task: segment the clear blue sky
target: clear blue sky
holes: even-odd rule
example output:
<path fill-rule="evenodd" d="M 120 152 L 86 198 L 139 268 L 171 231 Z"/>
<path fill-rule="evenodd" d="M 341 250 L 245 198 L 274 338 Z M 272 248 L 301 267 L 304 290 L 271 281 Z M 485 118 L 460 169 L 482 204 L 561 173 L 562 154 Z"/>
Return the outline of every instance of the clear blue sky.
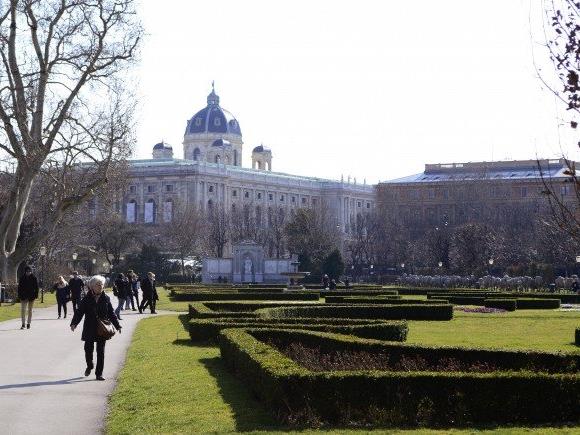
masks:
<path fill-rule="evenodd" d="M 213 79 L 223 107 L 234 113 L 240 123 L 244 140 L 244 165 L 248 167 L 251 149 L 262 142 L 273 149 L 273 170 L 334 178 L 350 175 L 373 182 L 421 172 L 425 163 L 553 157 L 565 151 L 571 154 L 577 141 L 557 119 L 565 113 L 537 78 L 533 63 L 532 48 L 538 65 L 550 70 L 540 46 L 539 1 L 520 0 L 475 2 L 458 0 L 401 2 L 389 1 L 228 1 L 194 2 L 187 0 L 154 1 L 141 0 L 139 12 L 147 33 L 138 70 L 139 126 L 135 157 L 149 158 L 152 146 L 162 139 L 174 146 L 176 157 L 183 157 L 181 144 L 187 119 L 204 106 Z"/>

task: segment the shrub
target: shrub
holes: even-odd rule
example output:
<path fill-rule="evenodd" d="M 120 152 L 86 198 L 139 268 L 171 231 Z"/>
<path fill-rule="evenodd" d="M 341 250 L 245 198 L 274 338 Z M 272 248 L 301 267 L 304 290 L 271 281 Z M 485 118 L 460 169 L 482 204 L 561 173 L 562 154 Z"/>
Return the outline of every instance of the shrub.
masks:
<path fill-rule="evenodd" d="M 399 305 L 401 304 L 412 305 L 439 304 L 448 303 L 447 301 L 435 300 L 436 299 L 427 301 L 423 300 L 403 299 L 399 296 L 381 296 L 374 297 L 367 297 L 345 296 L 325 296 L 325 303 L 344 304 L 378 304 Z"/>
<path fill-rule="evenodd" d="M 555 299 L 525 298 L 517 298 L 517 309 L 555 309 L 560 308 L 561 303 L 559 299 Z"/>
<path fill-rule="evenodd" d="M 174 300 L 179 301 L 200 301 L 253 300 L 265 300 L 292 301 L 296 300 L 313 301 L 319 300 L 319 294 L 317 293 L 294 292 L 290 293 L 272 293 L 252 292 L 246 293 L 222 292 L 218 293 L 212 292 L 195 292 L 191 293 L 176 293 L 173 297 Z"/>
<path fill-rule="evenodd" d="M 519 425 L 568 422 L 577 423 L 580 419 L 580 377 L 577 373 L 580 363 L 580 355 L 552 354 L 537 352 L 428 347 L 375 341 L 318 332 L 256 329 L 252 330 L 226 329 L 220 333 L 220 351 L 226 366 L 235 372 L 282 422 L 292 424 L 321 425 L 319 424 L 394 426 L 464 426 L 500 423 L 515 423 Z M 404 357 L 419 356 L 438 365 L 442 358 L 455 358 L 461 363 L 493 361 L 502 370 L 486 373 L 454 371 L 450 372 L 418 371 L 371 371 L 365 370 L 313 372 L 301 366 L 265 342 L 268 341 L 315 346 L 322 352 L 333 350 L 365 351 L 372 355 L 383 352 L 402 361 Z"/>
<path fill-rule="evenodd" d="M 292 306 L 306 306 L 313 305 L 313 303 L 287 302 L 252 301 L 232 301 L 228 302 L 197 302 L 189 304 L 188 311 L 190 317 L 199 318 L 237 317 L 256 317 L 255 310 L 262 308 Z"/>
<path fill-rule="evenodd" d="M 276 328 L 310 330 L 352 335 L 360 337 L 391 341 L 406 341 L 408 330 L 407 322 L 401 321 L 380 322 L 371 320 L 345 321 L 345 319 L 308 319 L 308 324 L 303 323 L 305 319 L 262 319 L 216 318 L 218 319 L 190 319 L 189 324 L 190 339 L 195 342 L 204 341 L 216 341 L 221 329 L 236 328 Z"/>
<path fill-rule="evenodd" d="M 515 311 L 517 307 L 516 300 L 514 299 L 485 299 L 484 304 L 485 308 L 494 308 L 503 309 L 507 311 Z"/>
<path fill-rule="evenodd" d="M 417 320 L 451 320 L 453 316 L 453 309 L 452 305 L 438 304 L 430 305 L 331 305 L 301 306 L 273 308 L 260 309 L 256 311 L 257 316 L 261 318 L 291 318 L 295 317 L 304 318 L 321 318 L 326 317 L 356 319 Z"/>

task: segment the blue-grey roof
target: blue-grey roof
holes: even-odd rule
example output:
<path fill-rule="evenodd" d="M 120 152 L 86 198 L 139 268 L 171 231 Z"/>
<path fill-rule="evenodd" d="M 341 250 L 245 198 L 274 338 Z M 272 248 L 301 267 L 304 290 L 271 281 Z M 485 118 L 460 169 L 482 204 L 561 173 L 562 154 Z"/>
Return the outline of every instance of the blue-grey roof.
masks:
<path fill-rule="evenodd" d="M 231 142 L 220 138 L 220 139 L 215 140 L 212 144 L 213 147 L 226 147 L 231 146 Z"/>
<path fill-rule="evenodd" d="M 212 88 L 212 92 L 207 96 L 207 106 L 199 111 L 188 121 L 185 134 L 206 133 L 218 133 L 242 135 L 240 125 L 233 115 L 228 111 L 222 108 L 219 104 L 219 97 Z"/>
<path fill-rule="evenodd" d="M 565 172 L 567 168 L 562 164 L 542 165 L 542 174 L 537 167 L 532 165 L 524 166 L 520 164 L 509 167 L 509 165 L 500 165 L 503 167 L 494 167 L 493 161 L 489 168 L 475 167 L 466 164 L 464 168 L 462 164 L 436 165 L 428 165 L 424 172 L 395 179 L 382 182 L 388 184 L 423 183 L 430 183 L 460 181 L 495 180 L 539 180 L 542 176 L 545 178 L 554 178 L 567 177 Z"/>
<path fill-rule="evenodd" d="M 258 145 L 260 146 L 256 146 L 253 150 L 253 152 L 271 152 L 271 149 L 262 145 Z"/>
<path fill-rule="evenodd" d="M 167 144 L 162 141 L 163 142 L 158 143 L 155 145 L 154 145 L 153 149 L 156 150 L 168 149 L 172 149 L 172 146 L 168 144 Z"/>

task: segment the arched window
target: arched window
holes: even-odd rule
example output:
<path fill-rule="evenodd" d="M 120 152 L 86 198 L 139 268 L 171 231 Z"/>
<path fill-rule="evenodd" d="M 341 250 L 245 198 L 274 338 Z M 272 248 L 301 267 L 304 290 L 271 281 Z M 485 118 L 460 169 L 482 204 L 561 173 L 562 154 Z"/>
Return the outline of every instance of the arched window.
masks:
<path fill-rule="evenodd" d="M 225 164 L 228 165 L 230 164 L 230 158 L 227 154 L 225 157 Z"/>
<path fill-rule="evenodd" d="M 200 157 L 201 152 L 199 148 L 196 147 L 193 152 L 193 159 L 194 161 L 198 161 Z"/>
<path fill-rule="evenodd" d="M 126 221 L 129 223 L 135 223 L 136 219 L 137 205 L 135 200 L 131 200 L 130 202 L 126 204 Z"/>
<path fill-rule="evenodd" d="M 172 222 L 173 218 L 173 201 L 169 199 L 169 200 L 165 201 L 164 206 L 163 213 L 164 223 L 168 223 Z"/>
<path fill-rule="evenodd" d="M 216 155 L 215 158 L 215 163 L 220 163 L 221 159 L 220 155 Z"/>
<path fill-rule="evenodd" d="M 146 224 L 149 223 L 155 223 L 155 202 L 153 199 L 149 199 L 145 204 L 144 215 L 144 221 Z"/>
<path fill-rule="evenodd" d="M 213 202 L 210 198 L 210 200 L 208 200 L 207 205 L 208 210 L 210 210 L 210 212 L 213 208 Z"/>

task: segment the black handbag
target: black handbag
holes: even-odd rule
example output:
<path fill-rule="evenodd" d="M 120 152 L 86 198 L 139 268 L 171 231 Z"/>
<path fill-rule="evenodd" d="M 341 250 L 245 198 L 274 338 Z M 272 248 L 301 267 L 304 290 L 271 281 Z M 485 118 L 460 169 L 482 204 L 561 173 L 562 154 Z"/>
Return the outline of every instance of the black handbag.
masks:
<path fill-rule="evenodd" d="M 98 317 L 97 311 L 95 306 L 96 328 L 96 336 L 101 339 L 108 340 L 112 338 L 116 334 L 116 330 L 114 326 L 110 320 L 106 319 L 102 319 Z"/>

